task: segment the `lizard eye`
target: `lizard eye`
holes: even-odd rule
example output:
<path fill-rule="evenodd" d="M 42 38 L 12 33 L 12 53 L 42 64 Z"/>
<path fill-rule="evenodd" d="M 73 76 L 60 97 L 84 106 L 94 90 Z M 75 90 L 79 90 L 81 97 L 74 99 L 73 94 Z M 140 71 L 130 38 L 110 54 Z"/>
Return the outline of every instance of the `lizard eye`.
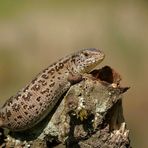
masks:
<path fill-rule="evenodd" d="M 84 52 L 84 54 L 87 58 L 89 54 L 86 52 Z"/>

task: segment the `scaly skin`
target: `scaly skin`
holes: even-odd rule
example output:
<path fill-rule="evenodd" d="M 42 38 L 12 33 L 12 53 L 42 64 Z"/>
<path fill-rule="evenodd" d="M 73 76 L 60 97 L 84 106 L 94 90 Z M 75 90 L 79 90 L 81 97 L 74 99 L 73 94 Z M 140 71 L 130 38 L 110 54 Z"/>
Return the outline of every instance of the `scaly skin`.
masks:
<path fill-rule="evenodd" d="M 22 131 L 31 128 L 41 121 L 46 116 L 50 113 L 52 109 L 53 109 L 60 98 L 70 87 L 70 86 L 79 81 L 83 73 L 87 73 L 88 72 L 103 60 L 105 55 L 104 54 L 101 50 L 92 48 L 90 49 L 84 49 L 65 57 L 48 67 L 44 70 L 33 80 L 24 88 L 20 90 L 17 94 L 8 99 L 1 109 L 0 112 L 0 127 L 4 127 L 7 128 L 12 131 Z"/>

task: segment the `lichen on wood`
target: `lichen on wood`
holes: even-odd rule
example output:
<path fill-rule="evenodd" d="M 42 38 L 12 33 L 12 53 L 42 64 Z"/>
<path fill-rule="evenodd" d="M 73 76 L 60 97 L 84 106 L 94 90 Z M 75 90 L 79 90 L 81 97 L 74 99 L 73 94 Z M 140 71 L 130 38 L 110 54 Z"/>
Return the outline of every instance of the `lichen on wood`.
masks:
<path fill-rule="evenodd" d="M 37 125 L 31 129 L 23 132 L 10 132 L 4 136 L 4 132 L 1 132 L 1 142 L 4 147 L 29 147 L 33 148 L 36 147 L 40 148 L 51 147 L 74 147 L 86 148 L 95 147 L 102 148 L 100 147 L 119 148 L 130 147 L 129 135 L 129 131 L 126 127 L 126 124 L 124 120 L 122 104 L 122 94 L 128 90 L 128 87 L 124 87 L 120 86 L 121 77 L 117 72 L 108 66 L 93 71 L 89 74 L 85 74 L 82 81 L 72 86 L 69 90 L 61 99 L 57 104 L 52 112 L 41 122 Z M 5 138 L 5 142 L 3 141 Z"/>

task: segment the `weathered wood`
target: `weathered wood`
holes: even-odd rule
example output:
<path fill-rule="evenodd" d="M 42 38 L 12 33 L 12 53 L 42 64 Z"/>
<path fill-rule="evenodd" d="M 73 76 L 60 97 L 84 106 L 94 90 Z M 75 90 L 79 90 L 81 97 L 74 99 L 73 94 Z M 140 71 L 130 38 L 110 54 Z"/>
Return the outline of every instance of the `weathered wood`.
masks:
<path fill-rule="evenodd" d="M 7 148 L 8 147 L 25 147 L 25 148 L 29 147 L 33 148 L 38 147 L 38 148 L 53 147 L 58 147 L 62 148 L 66 147 L 75 148 L 80 147 L 91 148 L 95 147 L 102 148 L 106 147 L 111 148 L 130 147 L 129 135 L 129 131 L 126 127 L 126 124 L 124 120 L 122 105 L 122 94 L 127 91 L 128 87 L 121 87 L 120 82 L 121 78 L 120 75 L 108 66 L 106 66 L 101 69 L 95 70 L 89 74 L 85 75 L 83 79 L 80 83 L 73 85 L 69 90 L 58 103 L 51 114 L 51 113 L 45 119 L 32 129 L 25 131 L 21 133 L 10 133 L 6 135 L 7 138 L 4 137 L 2 131 L 1 139 L 1 143 L 5 144 Z M 2 141 L 3 139 L 7 139 L 7 142 Z"/>

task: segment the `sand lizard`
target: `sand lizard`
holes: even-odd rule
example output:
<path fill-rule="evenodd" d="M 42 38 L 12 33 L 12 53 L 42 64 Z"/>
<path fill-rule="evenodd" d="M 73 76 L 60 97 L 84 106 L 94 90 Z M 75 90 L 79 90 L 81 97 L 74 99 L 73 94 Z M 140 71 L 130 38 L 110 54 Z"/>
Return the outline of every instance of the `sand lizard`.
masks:
<path fill-rule="evenodd" d="M 79 80 L 83 73 L 86 73 L 90 71 L 98 64 L 103 60 L 105 56 L 102 50 L 97 49 L 93 48 L 89 48 L 87 49 L 83 49 L 77 52 L 67 56 L 61 59 L 55 63 L 45 69 L 32 80 L 27 86 L 22 89 L 15 95 L 9 98 L 5 103 L 0 110 L 0 127 L 8 128 L 12 131 L 22 131 L 33 127 L 34 126 L 47 116 L 55 106 L 58 101 L 60 98 L 70 87 L 72 85 Z"/>

